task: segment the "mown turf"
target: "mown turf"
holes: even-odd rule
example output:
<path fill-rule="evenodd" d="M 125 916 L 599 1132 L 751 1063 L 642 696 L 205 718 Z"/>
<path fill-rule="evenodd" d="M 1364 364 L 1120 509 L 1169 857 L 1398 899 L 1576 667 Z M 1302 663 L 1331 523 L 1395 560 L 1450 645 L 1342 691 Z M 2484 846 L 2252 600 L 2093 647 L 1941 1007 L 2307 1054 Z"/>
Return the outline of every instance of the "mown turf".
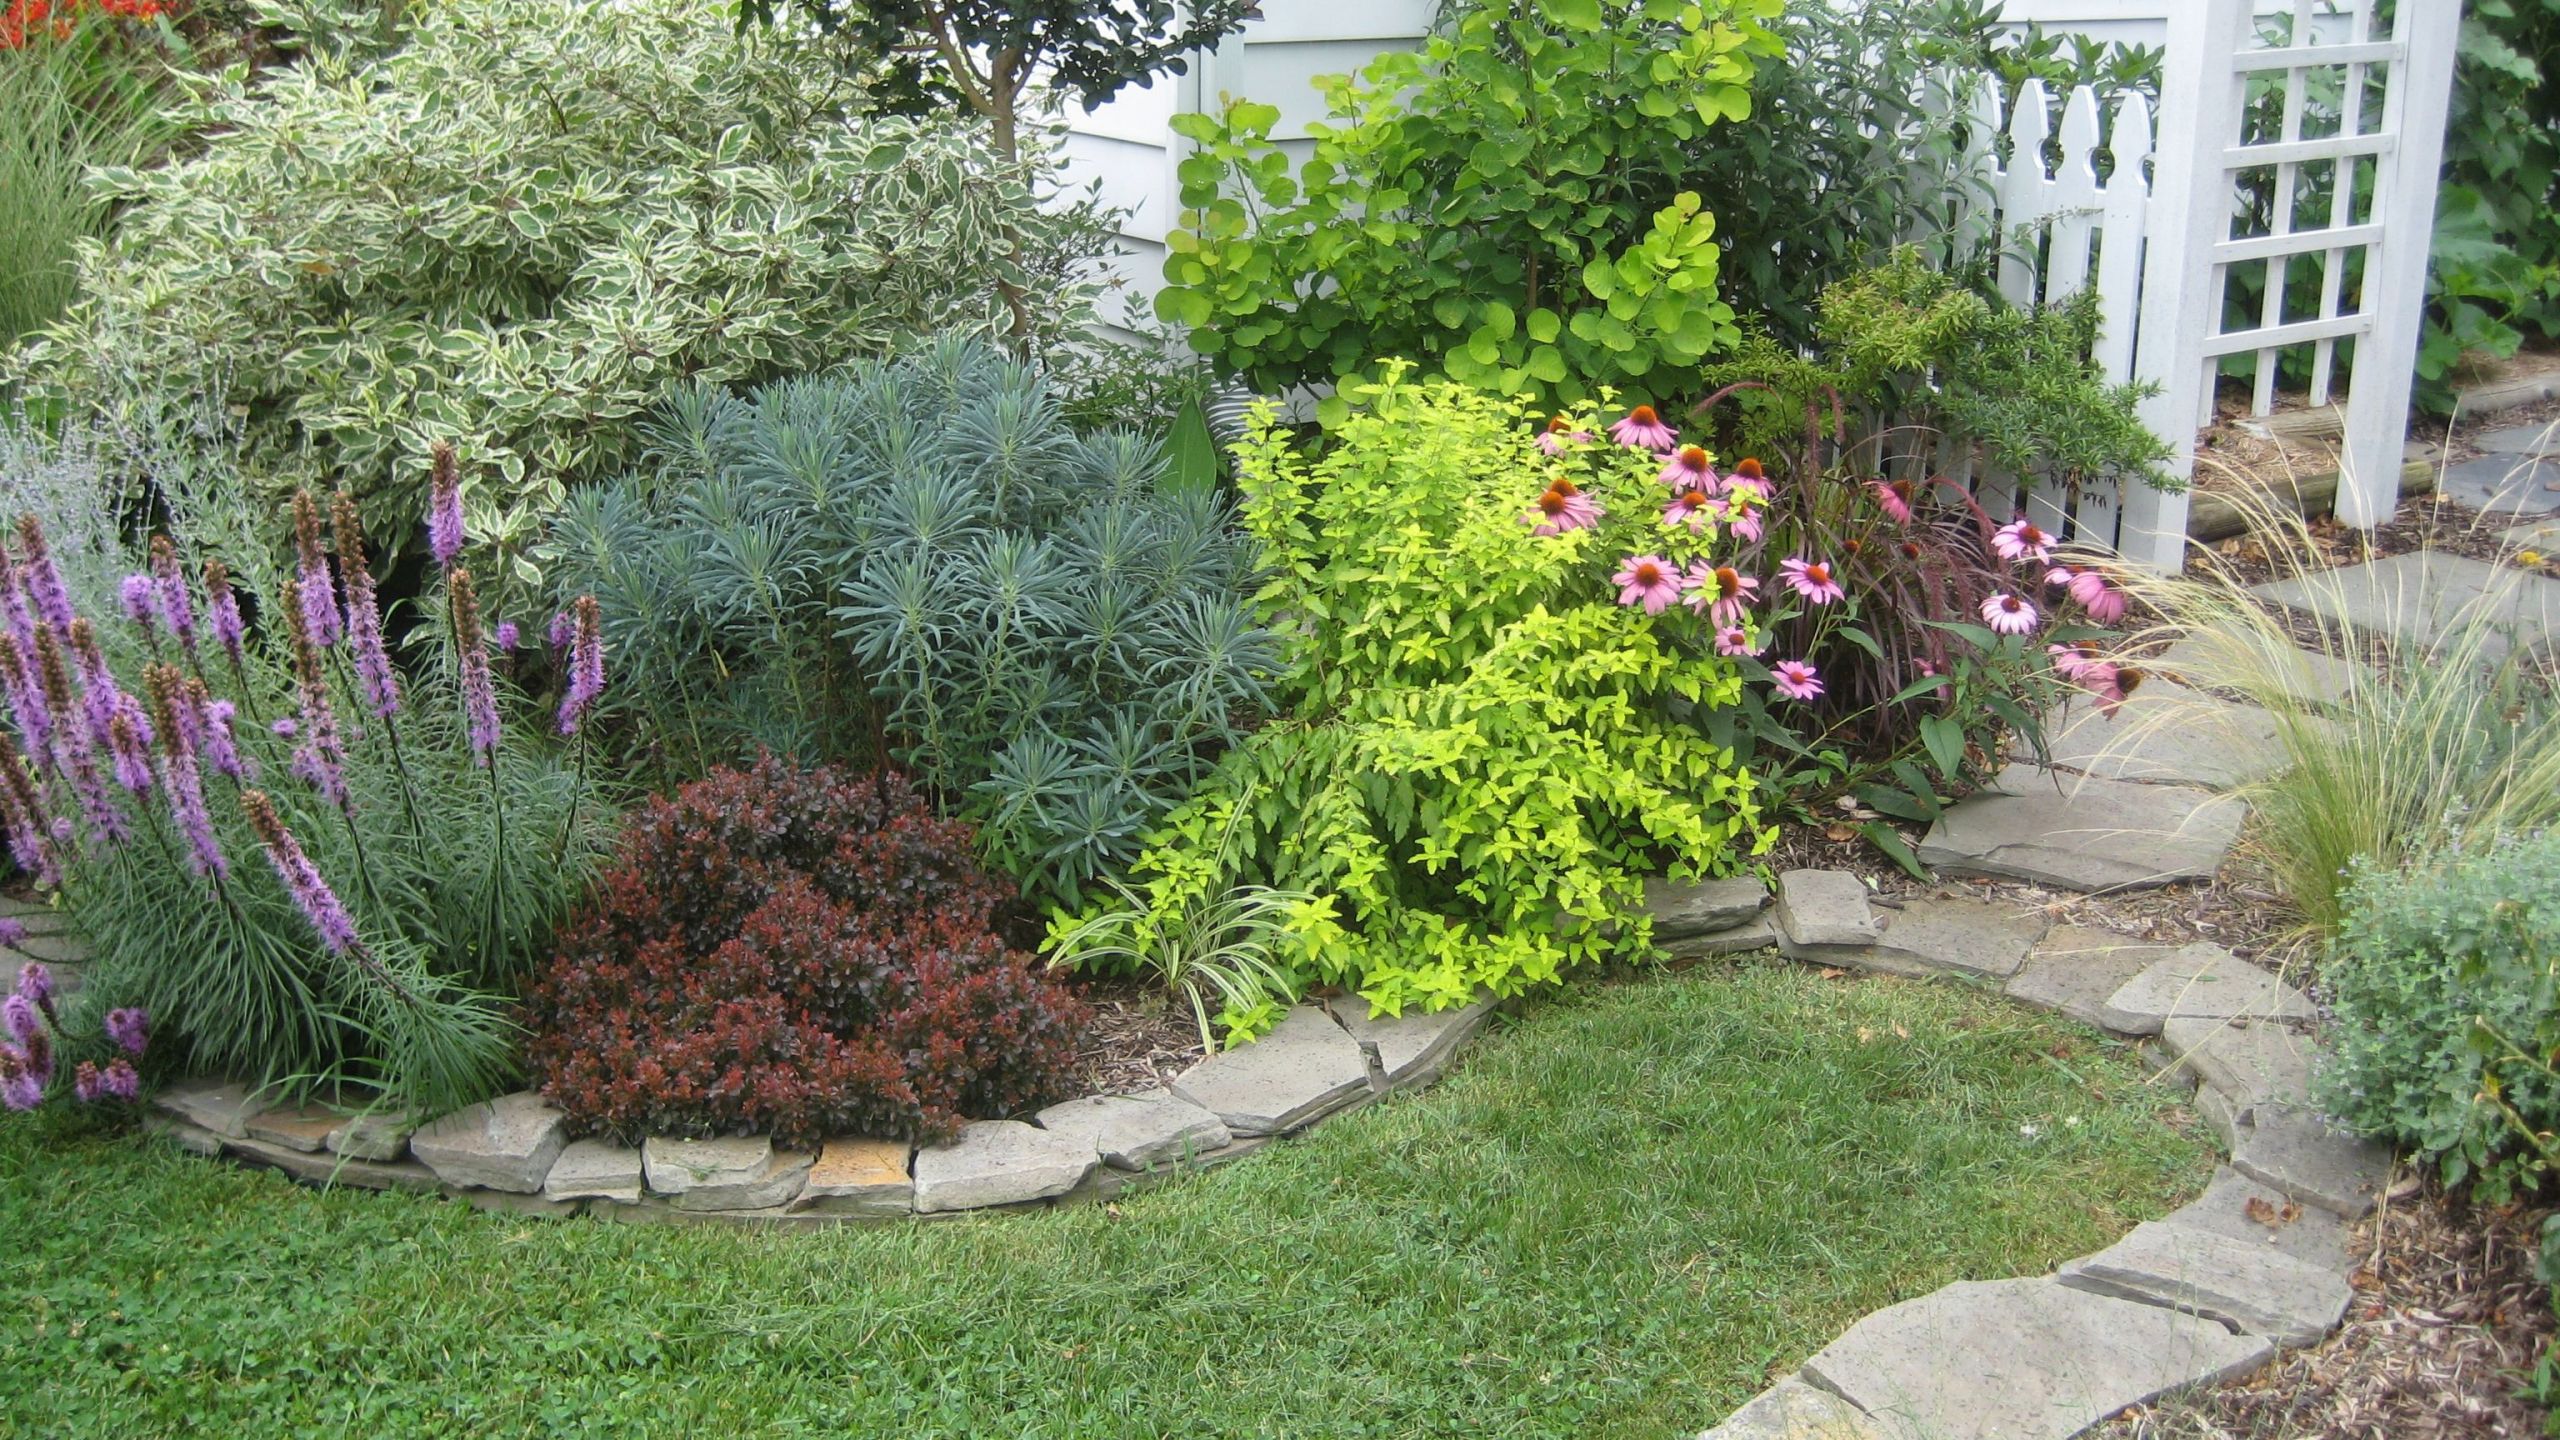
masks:
<path fill-rule="evenodd" d="M 1749 963 L 1574 990 L 1503 1026 L 1435 1091 L 1339 1119 L 1236 1166 L 1111 1206 L 799 1235 L 495 1217 L 436 1200 L 307 1189 L 121 1135 L 82 1134 L 59 1118 L 0 1124 L 0 1434 L 59 1435 L 1122 1437 L 1670 1437 L 1693 1434 L 1867 1310 L 1956 1280 L 2039 1272 L 2179 1203 L 2207 1178 L 2207 1150 L 2122 1054 L 2093 1036 L 1952 986 L 1827 979 L 1803 967 Z"/>

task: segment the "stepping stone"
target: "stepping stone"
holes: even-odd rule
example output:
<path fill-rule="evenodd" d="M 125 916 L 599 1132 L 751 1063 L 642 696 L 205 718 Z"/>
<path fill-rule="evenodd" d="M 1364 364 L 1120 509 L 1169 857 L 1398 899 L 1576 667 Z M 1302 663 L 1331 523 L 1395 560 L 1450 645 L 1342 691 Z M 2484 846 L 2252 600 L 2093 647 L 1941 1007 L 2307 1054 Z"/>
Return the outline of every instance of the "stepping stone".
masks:
<path fill-rule="evenodd" d="M 2266 652 L 2256 643 L 2201 639 L 2191 635 L 2176 642 L 2150 662 L 2158 670 L 2181 678 L 2190 686 L 2242 690 L 2264 686 L 2271 677 L 2297 703 L 2334 706 L 2343 703 L 2357 688 L 2377 683 L 2377 671 L 2362 659 L 2287 646 L 2279 653 Z"/>
<path fill-rule="evenodd" d="M 2259 1182 L 2223 1165 L 2201 1197 L 2162 1219 L 2168 1225 L 2214 1233 L 2344 1275 L 2354 1267 L 2346 1223 L 2330 1212 L 2295 1201 L 2278 1188 Z"/>
<path fill-rule="evenodd" d="M 2201 1020 L 2181 1017 L 2166 1020 L 2160 1033 L 2175 1063 L 2233 1101 L 2240 1118 L 2245 1119 L 2260 1105 L 2304 1104 L 2309 1099 L 2315 1042 L 2308 1036 L 2271 1022 Z"/>
<path fill-rule="evenodd" d="M 1868 904 L 1869 891 L 1863 879 L 1846 872 L 1815 869 L 1793 869 L 1778 875 L 1774 914 L 1783 952 L 1792 956 L 1804 952 L 1810 957 L 1835 949 L 1862 948 L 1876 943 L 1884 926 Z"/>
<path fill-rule="evenodd" d="M 1645 880 L 1645 908 L 1653 920 L 1652 935 L 1657 944 L 1730 930 L 1758 916 L 1769 900 L 1766 888 L 1756 876 L 1686 882 L 1655 878 Z"/>
<path fill-rule="evenodd" d="M 807 1178 L 796 1208 L 821 1215 L 888 1216 L 908 1214 L 914 1207 L 914 1186 L 909 1167 L 915 1148 L 907 1142 L 866 1139 L 828 1140 Z"/>
<path fill-rule="evenodd" d="M 1320 1008 L 1301 1004 L 1261 1039 L 1214 1054 L 1178 1077 L 1170 1087 L 1174 1096 L 1215 1114 L 1238 1136 L 1280 1133 L 1297 1129 L 1371 1094 L 1367 1060 L 1358 1042 Z"/>
<path fill-rule="evenodd" d="M 1104 1163 L 1125 1170 L 1140 1170 L 1223 1148 L 1232 1138 L 1226 1125 L 1213 1113 L 1161 1089 L 1136 1095 L 1095 1095 L 1052 1106 L 1037 1113 L 1037 1123 L 1050 1132 L 1090 1143 Z"/>
<path fill-rule="evenodd" d="M 2446 466 L 2439 476 L 2438 493 L 2486 513 L 2546 514 L 2560 508 L 2560 457 L 2494 454 Z"/>
<path fill-rule="evenodd" d="M 2262 1337 L 2234 1335 L 2219 1324 L 2161 1308 L 2080 1291 L 2043 1278 L 1960 1283 L 1868 1315 L 1803 1365 L 1805 1379 L 1856 1404 L 1889 1440 L 1955 1440 L 1959 1437 L 1996 1437 L 2000 1440 L 2066 1440 L 2118 1411 L 2173 1390 L 2242 1373 L 2265 1360 L 2274 1348 Z"/>
<path fill-rule="evenodd" d="M 460 1110 L 416 1131 L 411 1138 L 412 1153 L 447 1184 L 524 1195 L 538 1194 L 553 1163 L 567 1144 L 564 1115 L 533 1092 L 519 1092 Z"/>
<path fill-rule="evenodd" d="M 2352 1221 L 2370 1212 L 2388 1180 L 2391 1168 L 2391 1153 L 2383 1146 L 2346 1134 L 2302 1107 L 2270 1105 L 2257 1108 L 2240 1127 L 2231 1158 L 2232 1168 L 2247 1177 L 2279 1189 L 2292 1198 Z"/>
<path fill-rule="evenodd" d="M 247 1137 L 307 1153 L 318 1153 L 326 1147 L 327 1137 L 344 1122 L 344 1116 L 333 1110 L 314 1104 L 307 1104 L 288 1110 L 268 1110 L 248 1120 Z"/>
<path fill-rule="evenodd" d="M 2518 569 L 2453 555 L 2406 553 L 2331 572 L 2324 576 L 2292 579 L 2255 586 L 2252 592 L 2274 603 L 2408 641 L 2426 643 L 2442 635 L 2450 624 L 2475 620 L 2507 625 L 2527 644 L 2548 643 L 2560 629 L 2560 582 Z M 2493 634 L 2484 643 L 2483 654 L 2494 660 L 2509 649 L 2508 637 Z"/>
<path fill-rule="evenodd" d="M 325 1139 L 326 1147 L 334 1153 L 351 1158 L 380 1162 L 397 1161 L 408 1154 L 410 1138 L 415 1126 L 406 1116 L 380 1112 L 343 1116 Z"/>
<path fill-rule="evenodd" d="M 1917 899 L 1888 914 L 1882 937 L 1871 946 L 1839 950 L 1836 956 L 1847 964 L 1913 978 L 1952 972 L 2003 981 L 2018 973 L 2048 924 L 2039 914 L 2020 914 L 2016 907 L 1965 899 Z"/>
<path fill-rule="evenodd" d="M 946 1212 L 1025 1202 L 1062 1194 L 1076 1187 L 1097 1165 L 1098 1157 L 1091 1141 L 1047 1131 L 1018 1121 L 991 1121 L 968 1124 L 951 1144 L 920 1149 L 914 1158 L 914 1206 L 919 1213 Z"/>
<path fill-rule="evenodd" d="M 2003 770 L 1995 785 L 1948 808 L 1920 842 L 1919 859 L 1945 872 L 2017 879 L 2054 888 L 2091 892 L 2159 886 L 2182 880 L 2210 879 L 2237 837 L 2244 808 L 2236 800 L 2189 788 L 2040 774 L 2032 766 L 2013 764 Z"/>
<path fill-rule="evenodd" d="M 543 1183 L 542 1194 L 552 1200 L 590 1199 L 637 1205 L 643 1197 L 644 1163 L 641 1150 L 600 1139 L 581 1139 L 565 1146 Z"/>
<path fill-rule="evenodd" d="M 2243 1333 L 2263 1336 L 2283 1346 L 2304 1346 L 2325 1337 L 2339 1322 L 2353 1294 L 2343 1272 L 2295 1259 L 2263 1244 L 2161 1222 L 2147 1222 L 2107 1250 L 2066 1263 L 2058 1276 L 2064 1286 L 2154 1305 L 2228 1325 Z"/>
<path fill-rule="evenodd" d="M 2128 981 L 2158 959 L 2174 952 L 2171 947 L 2138 941 L 2108 931 L 2067 924 L 2050 930 L 2004 989 L 2012 999 L 2105 1029 L 2108 1000 Z"/>
<path fill-rule="evenodd" d="M 1726 954 L 1754 952 L 1778 947 L 1782 941 L 1768 911 L 1763 912 L 1733 929 L 1686 937 L 1670 942 L 1663 948 L 1669 957 L 1677 959 L 1694 959 Z"/>
<path fill-rule="evenodd" d="M 1882 1435 L 1865 1415 L 1847 1402 L 1790 1375 L 1733 1413 L 1725 1422 L 1701 1436 L 1698 1440 L 1882 1440 Z"/>
<path fill-rule="evenodd" d="M 2183 947 L 2154 963 L 2124 985 L 2102 1007 L 2102 1024 L 2109 1029 L 2136 1035 L 2158 1034 L 2172 1018 L 2214 1021 L 2261 1019 L 2310 1023 L 2319 1017 L 2309 998 L 2274 975 L 2235 956 L 2220 946 L 2197 942 Z"/>
<path fill-rule="evenodd" d="M 1486 994 L 1466 1006 L 1436 1012 L 1410 1008 L 1401 1016 L 1372 1015 L 1368 1003 L 1354 994 L 1329 1005 L 1331 1015 L 1375 1063 L 1375 1077 L 1385 1088 L 1418 1088 L 1434 1083 L 1463 1046 L 1489 1021 L 1495 1001 Z"/>
<path fill-rule="evenodd" d="M 2245 1122 L 2244 1113 L 2238 1103 L 2214 1087 L 2196 1084 L 2190 1074 L 2187 1078 L 2194 1107 L 2227 1156 L 2236 1151 L 2241 1141 Z"/>
<path fill-rule="evenodd" d="M 248 1134 L 248 1122 L 270 1107 L 242 1082 L 200 1078 L 167 1087 L 154 1096 L 153 1105 L 209 1133 L 229 1138 L 245 1138 Z"/>
<path fill-rule="evenodd" d="M 2471 443 L 2477 448 L 2491 454 L 2511 456 L 2560 456 L 2560 425 L 2528 423 L 2508 427 L 2474 436 Z"/>
<path fill-rule="evenodd" d="M 2229 788 L 2267 777 L 2286 763 L 2277 720 L 2267 711 L 2206 696 L 2168 679 L 2148 678 L 2111 716 L 2086 703 L 2056 708 L 2044 718 L 2050 764 L 2104 778 L 2193 785 L 2210 789 Z M 2028 760 L 2032 755 L 2022 738 L 2012 737 L 2011 759 Z"/>

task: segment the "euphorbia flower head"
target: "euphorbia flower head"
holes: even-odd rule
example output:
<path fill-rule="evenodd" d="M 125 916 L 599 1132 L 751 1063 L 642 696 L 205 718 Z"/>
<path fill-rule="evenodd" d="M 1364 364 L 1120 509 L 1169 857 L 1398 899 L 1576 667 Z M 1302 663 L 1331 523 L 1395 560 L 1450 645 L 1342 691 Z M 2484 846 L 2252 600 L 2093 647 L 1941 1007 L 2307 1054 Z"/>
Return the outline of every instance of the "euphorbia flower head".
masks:
<path fill-rule="evenodd" d="M 1708 614 L 1712 623 L 1721 628 L 1739 626 L 1759 586 L 1758 578 L 1744 575 L 1732 566 L 1715 566 L 1701 560 L 1692 564 L 1683 580 L 1690 608 Z"/>
<path fill-rule="evenodd" d="M 1772 667 L 1772 686 L 1780 694 L 1796 701 L 1809 701 L 1823 694 L 1823 686 L 1815 667 L 1802 661 L 1789 660 L 1780 662 Z"/>
<path fill-rule="evenodd" d="M 1838 583 L 1833 567 L 1826 562 L 1812 561 L 1799 557 L 1791 557 L 1780 562 L 1784 581 L 1800 596 L 1814 604 L 1830 604 L 1845 599 L 1845 589 Z"/>
<path fill-rule="evenodd" d="M 2050 561 L 2053 538 L 2030 520 L 2023 517 L 1997 529 L 1993 538 L 1994 548 L 2001 557 L 2014 561 L 2022 560 L 2043 563 Z"/>
<path fill-rule="evenodd" d="M 1680 446 L 1667 458 L 1657 477 L 1660 482 L 1676 490 L 1699 489 L 1711 496 L 1720 492 L 1723 482 L 1713 468 L 1708 452 L 1702 447 L 1693 444 Z"/>
<path fill-rule="evenodd" d="M 1908 524 L 1913 516 L 1914 487 L 1908 479 L 1889 481 L 1878 480 L 1870 483 L 1869 488 L 1881 509 L 1898 524 Z"/>
<path fill-rule="evenodd" d="M 1569 482 L 1560 481 L 1540 496 L 1536 506 L 1522 515 L 1523 523 L 1531 525 L 1535 537 L 1553 536 L 1594 525 L 1604 512 L 1602 507 L 1589 496 L 1571 487 Z"/>
<path fill-rule="evenodd" d="M 2038 625 L 2038 614 L 2033 606 L 2013 593 L 2001 591 L 1985 600 L 1980 610 L 1983 620 L 1994 632 L 2005 635 L 2024 635 L 2032 632 Z"/>
<path fill-rule="evenodd" d="M 1620 589 L 1618 601 L 1621 605 L 1642 605 L 1647 615 L 1658 615 L 1680 597 L 1681 571 L 1658 554 L 1629 556 L 1613 578 Z"/>
<path fill-rule="evenodd" d="M 1609 428 L 1610 439 L 1623 446 L 1660 452 L 1669 452 L 1677 442 L 1676 432 L 1663 423 L 1655 409 L 1648 405 L 1637 405 L 1623 418 Z"/>

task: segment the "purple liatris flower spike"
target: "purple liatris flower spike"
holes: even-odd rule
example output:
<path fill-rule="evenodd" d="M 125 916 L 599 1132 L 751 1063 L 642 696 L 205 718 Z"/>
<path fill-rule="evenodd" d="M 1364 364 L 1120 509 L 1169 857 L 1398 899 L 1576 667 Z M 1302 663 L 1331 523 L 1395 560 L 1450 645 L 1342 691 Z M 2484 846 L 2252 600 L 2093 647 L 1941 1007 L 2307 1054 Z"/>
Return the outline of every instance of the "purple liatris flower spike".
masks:
<path fill-rule="evenodd" d="M 42 1030 L 42 1022 L 37 1008 L 24 993 L 14 993 L 0 1000 L 0 1026 L 21 1046 L 32 1047 Z"/>
<path fill-rule="evenodd" d="M 135 1101 L 139 1096 L 140 1082 L 138 1073 L 130 1063 L 122 1059 L 111 1060 L 101 1073 L 100 1088 L 102 1096 L 125 1102 Z"/>
<path fill-rule="evenodd" d="M 74 1096 L 82 1104 L 96 1103 L 102 1093 L 102 1078 L 97 1066 L 92 1062 L 84 1061 L 76 1068 L 74 1082 Z"/>
<path fill-rule="evenodd" d="M 297 583 L 304 629 L 311 643 L 324 649 L 333 645 L 342 637 L 343 623 L 338 607 L 335 584 L 321 543 L 318 510 L 307 490 L 297 491 L 293 502 L 297 541 Z"/>
<path fill-rule="evenodd" d="M 0 947 L 13 948 L 21 948 L 27 937 L 28 933 L 23 922 L 13 917 L 0 917 Z"/>
<path fill-rule="evenodd" d="M 299 733 L 299 724 L 293 717 L 284 716 L 270 723 L 269 729 L 275 736 L 291 739 Z"/>
<path fill-rule="evenodd" d="M 34 642 L 34 622 L 29 609 L 22 570 L 10 556 L 4 546 L 0 546 L 0 629 L 17 641 L 23 653 L 32 654 Z"/>
<path fill-rule="evenodd" d="M 0 633 L 0 688 L 5 688 L 13 719 L 31 754 L 46 757 L 51 753 L 51 714 L 44 700 L 41 680 L 32 654 L 22 649 L 20 643 L 12 634 Z"/>
<path fill-rule="evenodd" d="M 205 800 L 201 776 L 195 756 L 181 752 L 170 756 L 166 763 L 167 791 L 173 818 L 190 847 L 190 866 L 196 874 L 220 879 L 229 876 L 227 860 L 222 852 Z"/>
<path fill-rule="evenodd" d="M 566 609 L 555 613 L 549 623 L 547 636 L 549 647 L 556 652 L 572 644 L 576 631 L 576 621 L 572 613 Z"/>
<path fill-rule="evenodd" d="M 70 598 L 51 556 L 37 517 L 31 513 L 22 516 L 18 525 L 26 590 L 36 618 L 66 636 L 75 617 Z"/>
<path fill-rule="evenodd" d="M 307 626 L 308 607 L 302 600 L 301 581 L 289 578 L 283 582 L 282 609 L 287 618 L 301 701 L 297 743 L 290 762 L 291 772 L 316 787 L 334 808 L 345 811 L 351 803 L 344 776 L 345 756 L 318 650 Z"/>
<path fill-rule="evenodd" d="M 228 700 L 211 699 L 201 681 L 190 676 L 184 687 L 181 716 L 191 718 L 192 732 L 189 749 L 201 755 L 217 772 L 239 782 L 254 778 L 254 771 L 237 748 L 234 728 L 235 706 Z"/>
<path fill-rule="evenodd" d="M 461 698 L 470 747 L 476 763 L 488 764 L 499 739 L 500 723 L 493 681 L 484 642 L 472 579 L 467 570 L 455 569 L 448 576 L 448 594 L 460 681 Z"/>
<path fill-rule="evenodd" d="M 343 490 L 333 496 L 332 523 L 346 590 L 346 621 L 360 682 L 367 702 L 375 715 L 388 718 L 398 710 L 401 697 L 398 676 L 384 645 L 380 613 L 373 580 L 365 556 L 359 519 L 351 497 Z"/>
<path fill-rule="evenodd" d="M 205 564 L 205 576 L 211 627 L 217 643 L 236 668 L 244 662 L 245 622 L 235 594 L 230 585 L 227 569 L 219 559 L 208 559 Z"/>
<path fill-rule="evenodd" d="M 0 1050 L 0 1104 L 13 1111 L 24 1112 L 34 1110 L 43 1102 L 44 1081 L 27 1068 L 25 1057 Z"/>
<path fill-rule="evenodd" d="M 24 999 L 47 1017 L 52 1017 L 55 991 L 55 981 L 48 967 L 40 962 L 31 961 L 21 967 L 13 994 Z"/>
<path fill-rule="evenodd" d="M 128 1056 L 140 1057 L 147 1047 L 150 1031 L 148 1012 L 138 1006 L 110 1010 L 104 1018 L 103 1028 L 108 1039 Z"/>
<path fill-rule="evenodd" d="M 493 637 L 496 648 L 502 652 L 512 652 L 518 648 L 521 636 L 519 626 L 514 621 L 500 621 L 494 628 Z"/>
<path fill-rule="evenodd" d="M 10 856 L 22 869 L 47 887 L 58 884 L 59 876 L 53 853 L 45 838 L 45 806 L 35 787 L 35 779 L 25 754 L 19 748 L 15 734 L 0 726 L 0 827 L 4 827 Z M 14 948 L 25 940 L 25 926 L 11 920 L 17 931 L 4 942 Z"/>
<path fill-rule="evenodd" d="M 558 731 L 564 735 L 576 734 L 605 686 L 600 608 L 593 594 L 581 595 L 572 607 L 575 617 L 566 688 L 558 718 Z"/>
<path fill-rule="evenodd" d="M 68 631 L 81 695 L 82 712 L 93 742 L 102 749 L 111 745 L 111 727 L 121 697 L 115 677 L 108 665 L 91 626 L 85 619 L 76 619 Z"/>
<path fill-rule="evenodd" d="M 149 754 L 150 740 L 148 723 L 143 716 L 139 705 L 129 694 L 118 697 L 117 709 L 110 726 L 110 755 L 116 782 L 127 791 L 138 795 L 147 791 L 153 783 Z"/>
<path fill-rule="evenodd" d="M 161 620 L 191 656 L 196 642 L 196 621 L 192 599 L 173 544 L 166 535 L 153 536 L 150 548 L 151 568 L 155 593 L 155 604 Z"/>
<path fill-rule="evenodd" d="M 145 573 L 127 574 L 120 583 L 119 596 L 126 617 L 149 636 L 153 635 L 158 621 L 156 589 L 153 578 Z"/>
<path fill-rule="evenodd" d="M 325 948 L 332 954 L 342 953 L 357 944 L 356 928 L 350 914 L 280 818 L 265 793 L 253 790 L 242 792 L 241 803 L 281 882 L 314 928 Z"/>
<path fill-rule="evenodd" d="M 437 442 L 432 450 L 430 504 L 427 520 L 431 553 L 440 569 L 451 571 L 466 541 L 455 450 L 449 442 Z"/>
<path fill-rule="evenodd" d="M 88 726 L 72 713 L 72 686 L 54 631 L 48 626 L 38 631 L 39 665 L 53 743 L 52 759 L 57 769 L 68 778 L 74 795 L 94 837 L 107 844 L 119 844 L 130 834 L 127 822 L 109 794 L 96 762 L 97 745 Z M 77 629 L 85 631 L 85 622 L 74 622 Z"/>

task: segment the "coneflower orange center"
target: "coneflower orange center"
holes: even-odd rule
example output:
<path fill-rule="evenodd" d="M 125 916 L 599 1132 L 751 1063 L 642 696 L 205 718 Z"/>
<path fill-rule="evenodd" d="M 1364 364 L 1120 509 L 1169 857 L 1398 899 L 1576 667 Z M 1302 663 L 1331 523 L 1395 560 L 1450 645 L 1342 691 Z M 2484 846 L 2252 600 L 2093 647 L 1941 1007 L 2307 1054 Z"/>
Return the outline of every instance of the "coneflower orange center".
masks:
<path fill-rule="evenodd" d="M 1559 515 L 1565 509 L 1568 497 L 1558 491 L 1551 489 L 1541 495 L 1538 505 L 1542 512 L 1550 516 Z"/>
<path fill-rule="evenodd" d="M 1719 567 L 1713 572 L 1720 599 L 1731 599 L 1737 597 L 1741 592 L 1741 578 L 1736 570 L 1729 567 Z"/>
<path fill-rule="evenodd" d="M 1655 425 L 1659 423 L 1658 413 L 1648 405 L 1637 405 L 1630 411 L 1630 418 L 1640 425 Z"/>

